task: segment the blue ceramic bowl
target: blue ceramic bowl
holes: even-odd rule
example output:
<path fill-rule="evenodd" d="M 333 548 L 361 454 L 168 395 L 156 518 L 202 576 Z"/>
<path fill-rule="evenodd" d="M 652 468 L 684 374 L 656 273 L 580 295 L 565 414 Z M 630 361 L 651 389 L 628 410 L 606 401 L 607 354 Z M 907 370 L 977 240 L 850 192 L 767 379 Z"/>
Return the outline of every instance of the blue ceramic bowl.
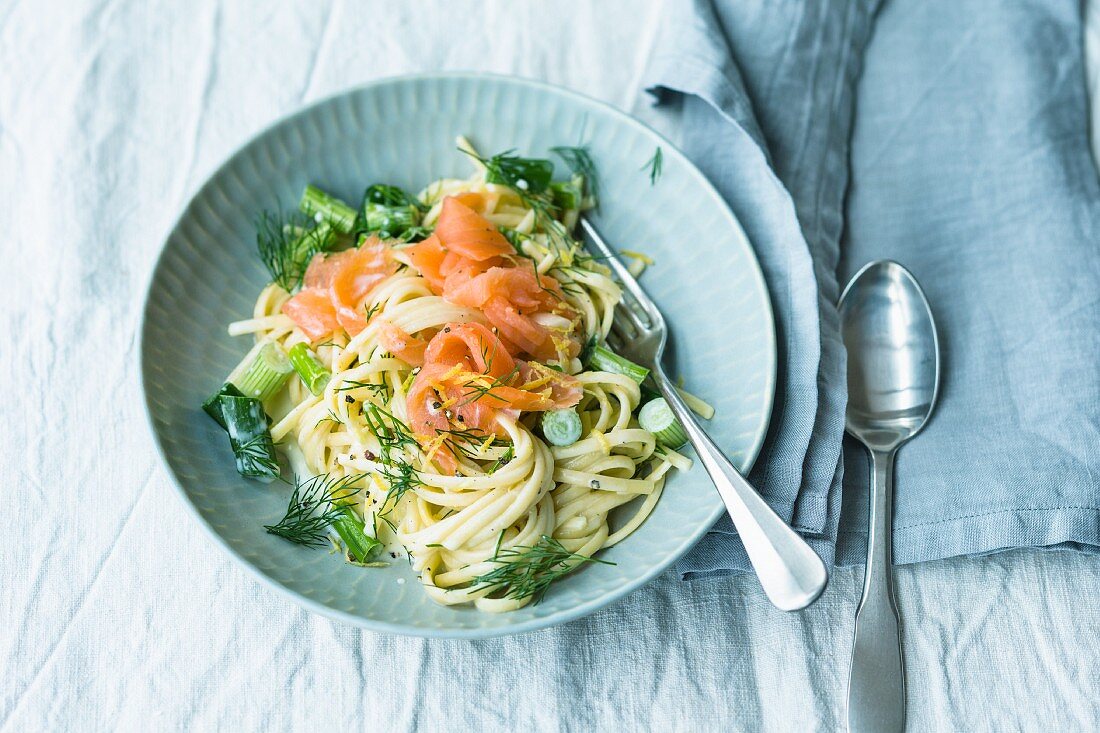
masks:
<path fill-rule="evenodd" d="M 748 240 L 730 210 L 698 170 L 667 141 L 641 123 L 607 105 L 565 90 L 516 78 L 461 74 L 408 77 L 377 82 L 314 104 L 269 127 L 230 158 L 194 196 L 166 242 L 149 288 L 142 327 L 141 369 L 149 419 L 163 459 L 188 508 L 221 546 L 259 578 L 311 610 L 374 630 L 413 635 L 474 638 L 527 631 L 578 618 L 608 604 L 656 576 L 693 545 L 724 510 L 703 468 L 672 477 L 653 515 L 635 534 L 600 556 L 614 565 L 588 565 L 554 585 L 542 602 L 511 613 L 492 615 L 466 608 L 442 607 L 427 599 L 404 561 L 383 569 L 356 569 L 324 551 L 298 547 L 266 533 L 263 526 L 281 518 L 288 494 L 286 486 L 255 484 L 236 475 L 222 432 L 198 407 L 246 352 L 249 342 L 226 335 L 226 324 L 250 314 L 255 297 L 269 279 L 254 251 L 253 220 L 262 209 L 294 206 L 305 183 L 313 182 L 349 201 L 357 201 L 367 184 L 382 181 L 414 190 L 441 176 L 468 176 L 471 164 L 454 146 L 455 136 L 465 134 L 486 154 L 512 148 L 530 155 L 545 156 L 551 146 L 586 142 L 601 172 L 602 200 L 595 222 L 610 243 L 651 254 L 656 261 L 641 281 L 669 319 L 674 350 L 671 372 L 717 408 L 708 430 L 736 463 L 749 468 L 764 438 L 773 398 L 776 359 L 773 320 L 766 286 Z M 663 173 L 654 185 L 643 167 L 659 146 L 663 152 Z"/>

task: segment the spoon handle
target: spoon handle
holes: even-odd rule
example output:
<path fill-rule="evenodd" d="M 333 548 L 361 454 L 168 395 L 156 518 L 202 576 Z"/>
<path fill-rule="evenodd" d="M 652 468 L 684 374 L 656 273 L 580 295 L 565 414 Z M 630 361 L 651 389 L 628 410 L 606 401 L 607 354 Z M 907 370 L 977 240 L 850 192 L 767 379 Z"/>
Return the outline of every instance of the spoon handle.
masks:
<path fill-rule="evenodd" d="M 854 644 L 848 691 L 848 730 L 852 733 L 891 732 L 904 730 L 905 695 L 904 672 L 899 625 L 899 618 L 892 587 L 892 502 L 894 451 L 871 451 L 873 478 L 871 492 L 866 568 L 863 592 L 856 614 Z"/>
<path fill-rule="evenodd" d="M 654 370 L 656 381 L 673 412 L 684 427 L 695 450 L 718 491 L 732 520 L 767 597 L 779 609 L 789 611 L 804 609 L 819 597 L 827 582 L 828 574 L 824 564 L 811 547 L 774 512 L 750 484 L 746 481 L 702 428 L 660 367 Z"/>

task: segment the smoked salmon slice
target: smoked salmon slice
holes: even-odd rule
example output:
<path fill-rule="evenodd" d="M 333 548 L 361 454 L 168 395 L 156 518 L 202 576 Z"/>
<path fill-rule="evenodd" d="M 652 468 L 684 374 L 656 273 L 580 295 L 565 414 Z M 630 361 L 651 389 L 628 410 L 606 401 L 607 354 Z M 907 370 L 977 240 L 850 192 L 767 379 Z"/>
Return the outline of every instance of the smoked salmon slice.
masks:
<path fill-rule="evenodd" d="M 444 199 L 434 234 L 446 250 L 476 261 L 483 261 L 512 254 L 514 250 L 508 241 L 495 226 L 456 197 L 452 196 Z"/>
<path fill-rule="evenodd" d="M 425 353 L 428 343 L 422 339 L 411 335 L 399 327 L 386 320 L 379 320 L 377 324 L 379 342 L 383 349 L 414 367 L 424 365 Z"/>
<path fill-rule="evenodd" d="M 342 327 L 350 336 L 355 336 L 367 326 L 367 320 L 361 304 L 378 283 L 395 272 L 398 266 L 388 245 L 374 236 L 363 241 L 359 247 L 328 255 L 319 253 L 313 257 L 306 271 L 302 290 L 285 303 L 282 310 L 315 342 Z"/>
<path fill-rule="evenodd" d="M 496 417 L 502 412 L 543 411 L 573 406 L 581 399 L 582 390 L 578 379 L 541 365 L 513 359 L 502 341 L 483 324 L 448 324 L 428 344 L 424 354 L 424 365 L 412 383 L 406 399 L 406 406 L 410 424 L 418 439 L 426 446 L 438 440 L 441 434 L 474 430 L 481 434 L 504 437 L 506 433 Z M 450 448 L 437 441 L 434 456 L 448 471 L 454 468 L 454 455 Z"/>
<path fill-rule="evenodd" d="M 577 314 L 567 303 L 557 279 L 536 273 L 533 261 L 517 256 L 505 237 L 486 219 L 457 197 L 449 197 L 444 200 L 434 234 L 407 250 L 411 263 L 425 279 L 432 291 L 452 303 L 480 310 L 497 330 L 514 355 L 524 354 L 543 361 L 574 357 L 580 350 L 580 343 L 573 333 L 573 322 Z M 539 314 L 554 314 L 565 323 L 557 328 L 549 327 L 535 317 Z"/>
<path fill-rule="evenodd" d="M 283 305 L 282 310 L 313 342 L 319 341 L 339 328 L 336 312 L 327 290 L 306 288 L 301 291 Z"/>

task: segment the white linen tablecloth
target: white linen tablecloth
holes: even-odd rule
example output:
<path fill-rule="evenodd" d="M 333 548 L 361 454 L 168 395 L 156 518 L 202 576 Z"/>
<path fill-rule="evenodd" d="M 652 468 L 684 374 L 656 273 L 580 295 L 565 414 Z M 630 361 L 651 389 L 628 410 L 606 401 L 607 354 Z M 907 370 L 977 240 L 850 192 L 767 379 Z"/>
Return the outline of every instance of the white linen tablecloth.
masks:
<path fill-rule="evenodd" d="M 251 579 L 211 543 L 183 509 L 153 451 L 138 389 L 136 335 L 142 298 L 160 244 L 191 192 L 248 137 L 297 106 L 373 78 L 417 71 L 476 69 L 540 78 L 596 96 L 668 128 L 639 92 L 641 70 L 661 15 L 660 2 L 387 2 L 239 3 L 33 2 L 0 2 L 0 191 L 7 231 L 0 241 L 0 366 L 4 537 L 0 551 L 0 725 L 3 730 L 633 730 L 837 730 L 843 726 L 844 694 L 861 569 L 838 569 L 822 599 L 804 614 L 784 614 L 769 607 L 751 575 L 685 584 L 670 574 L 588 619 L 531 634 L 479 642 L 433 641 L 373 634 L 311 615 Z M 990 557 L 945 561 L 898 569 L 912 730 L 1090 730 L 1100 725 L 1100 562 L 1070 552 L 1014 552 Z"/>

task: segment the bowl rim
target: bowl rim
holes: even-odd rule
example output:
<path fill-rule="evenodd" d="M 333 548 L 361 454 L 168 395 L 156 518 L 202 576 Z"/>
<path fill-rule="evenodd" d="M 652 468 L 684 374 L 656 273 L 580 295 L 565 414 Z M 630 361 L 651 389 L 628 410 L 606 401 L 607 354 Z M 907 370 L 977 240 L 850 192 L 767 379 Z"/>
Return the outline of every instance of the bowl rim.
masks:
<path fill-rule="evenodd" d="M 234 147 L 187 197 L 183 206 L 164 238 L 150 273 L 142 304 L 136 353 L 139 381 L 146 419 L 160 463 L 185 508 L 215 543 L 235 561 L 263 585 L 276 591 L 300 606 L 322 616 L 375 632 L 421 638 L 480 639 L 526 633 L 576 620 L 614 603 L 651 581 L 683 556 L 705 535 L 724 512 L 724 506 L 719 502 L 709 516 L 661 560 L 627 582 L 583 603 L 546 616 L 533 618 L 507 626 L 457 628 L 421 627 L 378 620 L 330 607 L 280 583 L 260 570 L 223 538 L 200 512 L 169 462 L 155 419 L 146 383 L 145 354 L 153 289 L 167 253 L 168 243 L 178 230 L 194 201 L 240 153 L 282 125 L 341 98 L 385 86 L 437 80 L 484 81 L 530 87 L 542 93 L 554 94 L 597 107 L 622 122 L 652 136 L 683 159 L 689 172 L 723 207 L 732 225 L 748 244 L 749 258 L 764 291 L 764 312 L 770 344 L 770 370 L 767 378 L 763 419 L 742 461 L 742 473 L 747 473 L 756 461 L 769 429 L 773 410 L 778 366 L 775 321 L 770 292 L 751 241 L 731 207 L 687 155 L 657 130 L 607 102 L 568 88 L 542 81 L 513 75 L 470 71 L 416 73 L 384 77 L 343 89 L 281 115 Z"/>

